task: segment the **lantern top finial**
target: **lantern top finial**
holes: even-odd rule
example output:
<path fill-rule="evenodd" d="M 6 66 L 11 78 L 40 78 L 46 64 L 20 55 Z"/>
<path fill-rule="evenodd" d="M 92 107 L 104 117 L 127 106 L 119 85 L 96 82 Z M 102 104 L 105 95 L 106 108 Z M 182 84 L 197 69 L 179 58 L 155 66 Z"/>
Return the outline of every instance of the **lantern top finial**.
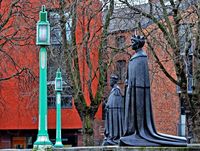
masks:
<path fill-rule="evenodd" d="M 46 9 L 45 5 L 42 5 L 42 12 L 45 12 L 46 10 Z"/>
<path fill-rule="evenodd" d="M 42 5 L 42 7 L 40 13 L 40 21 L 47 22 L 47 13 L 45 5 Z"/>
<path fill-rule="evenodd" d="M 56 74 L 56 78 L 61 78 L 61 72 L 60 68 L 58 68 Z"/>

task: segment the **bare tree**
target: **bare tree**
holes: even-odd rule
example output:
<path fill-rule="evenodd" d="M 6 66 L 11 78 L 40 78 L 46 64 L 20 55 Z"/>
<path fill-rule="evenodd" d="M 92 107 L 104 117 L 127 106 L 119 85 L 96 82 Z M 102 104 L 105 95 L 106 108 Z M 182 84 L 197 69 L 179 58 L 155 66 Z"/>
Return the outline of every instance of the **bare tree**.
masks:
<path fill-rule="evenodd" d="M 152 1 L 150 0 L 145 11 L 142 7 L 131 4 L 129 0 L 119 0 L 131 10 L 140 15 L 148 19 L 155 24 L 150 27 L 145 29 L 141 27 L 141 20 L 137 23 L 141 30 L 147 39 L 148 48 L 152 53 L 156 62 L 160 68 L 166 76 L 171 81 L 176 85 L 180 87 L 180 94 L 179 96 L 180 100 L 184 102 L 185 106 L 186 113 L 187 119 L 188 132 L 192 134 L 192 142 L 199 142 L 199 115 L 199 85 L 198 81 L 199 73 L 199 14 L 199 1 L 192 1 L 182 0 L 176 1 L 172 0 L 166 1 L 162 0 Z M 162 61 L 161 56 L 159 56 L 158 50 L 165 54 L 167 56 L 167 60 L 172 61 L 175 70 L 176 76 L 173 76 L 166 67 L 166 61 Z M 191 77 L 191 66 L 193 63 L 193 76 L 194 84 L 192 94 L 188 93 L 188 84 Z M 193 57 L 194 63 L 192 60 Z M 192 57 L 192 53 L 194 54 Z"/>
<path fill-rule="evenodd" d="M 1 74 L 0 81 L 7 80 L 8 80 L 14 77 L 18 76 L 29 69 L 26 67 L 20 66 L 17 60 L 14 56 L 15 55 L 13 51 L 16 49 L 14 47 L 29 45 L 30 45 L 31 41 L 29 41 L 30 37 L 32 36 L 31 34 L 27 34 L 27 32 L 29 33 L 31 29 L 24 29 L 28 23 L 28 19 L 32 19 L 26 14 L 27 12 L 28 11 L 22 8 L 25 7 L 29 5 L 29 2 L 21 2 L 20 0 L 16 0 L 9 3 L 4 1 L 0 2 L 1 11 L 0 18 L 1 22 L 0 23 L 0 34 L 1 32 L 0 41 L 1 39 L 0 46 L 0 51 L 1 55 L 0 57 L 2 61 L 1 62 L 1 70 L 2 70 Z M 13 67 L 13 72 L 8 74 L 7 75 L 6 70 L 11 67 Z M 20 21 L 24 21 L 24 26 L 20 25 Z M 14 48 L 13 50 L 11 49 Z"/>
<path fill-rule="evenodd" d="M 30 1 L 25 1 L 17 0 L 9 1 L 1 0 L 0 5 L 1 10 L 0 11 L 0 85 L 1 89 L 0 98 L 0 102 L 2 105 L 1 110 L 5 109 L 6 105 L 4 104 L 6 103 L 4 97 L 11 94 L 4 94 L 4 87 L 10 83 L 14 83 L 16 87 L 15 89 L 18 93 L 19 100 L 28 95 L 32 97 L 33 91 L 28 92 L 27 87 L 34 86 L 28 90 L 33 90 L 35 85 L 36 87 L 37 77 L 35 73 L 36 70 L 33 65 L 37 61 L 32 58 L 35 54 L 35 48 L 33 44 L 33 40 L 34 32 L 35 27 L 34 26 L 36 22 L 32 16 L 35 13 L 33 9 L 31 9 L 31 5 Z M 27 51 L 27 45 L 30 48 Z M 34 94 L 36 94 L 34 90 Z"/>
<path fill-rule="evenodd" d="M 57 11 L 60 17 L 58 23 L 60 27 L 61 31 L 61 36 L 60 41 L 61 47 L 57 48 L 61 50 L 60 55 L 60 62 L 58 59 L 58 67 L 65 67 L 67 80 L 71 87 L 72 87 L 74 103 L 77 110 L 80 116 L 82 122 L 82 126 L 83 140 L 84 145 L 94 145 L 94 124 L 95 116 L 104 96 L 106 72 L 111 60 L 107 58 L 107 40 L 109 23 L 111 18 L 114 7 L 114 1 L 110 0 L 108 9 L 104 24 L 102 22 L 102 11 L 106 5 L 97 0 L 81 1 L 76 0 L 72 1 L 61 1 L 61 0 L 57 2 L 59 7 Z M 55 48 L 49 48 L 53 55 Z M 69 26 L 65 24 L 70 20 L 71 22 Z M 66 34 L 66 33 L 70 32 L 70 35 Z"/>
<path fill-rule="evenodd" d="M 193 7 L 193 8 L 195 12 L 195 19 L 196 17 L 194 28 L 194 38 L 195 42 L 194 55 L 194 64 L 193 68 L 194 74 L 194 84 L 193 89 L 194 89 L 191 100 L 190 116 L 190 117 L 192 121 L 192 127 L 193 141 L 196 143 L 200 142 L 200 138 L 199 136 L 200 130 L 199 132 L 200 119 L 199 121 L 200 113 L 200 85 L 199 87 L 200 79 L 200 45 L 199 47 L 200 39 L 200 5 L 200 1 L 198 0 L 196 4 Z"/>

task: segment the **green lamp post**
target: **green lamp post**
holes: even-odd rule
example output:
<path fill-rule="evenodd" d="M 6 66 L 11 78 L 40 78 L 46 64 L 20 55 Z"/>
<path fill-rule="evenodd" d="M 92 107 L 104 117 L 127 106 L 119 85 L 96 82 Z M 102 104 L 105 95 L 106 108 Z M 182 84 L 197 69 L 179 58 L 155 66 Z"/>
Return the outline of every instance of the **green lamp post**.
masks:
<path fill-rule="evenodd" d="M 63 146 L 61 136 L 61 99 L 62 83 L 62 79 L 60 70 L 59 67 L 56 73 L 55 83 L 56 99 L 56 143 L 55 143 L 54 147 L 58 148 L 62 148 Z"/>
<path fill-rule="evenodd" d="M 40 47 L 39 60 L 40 69 L 39 80 L 39 115 L 38 132 L 37 139 L 35 143 L 34 142 L 34 147 L 52 146 L 52 144 L 50 140 L 49 139 L 47 128 L 47 57 L 46 46 L 50 45 L 50 26 L 48 21 L 47 20 L 47 11 L 45 10 L 45 6 L 42 6 L 42 10 L 40 12 L 39 19 L 40 19 L 37 24 L 37 30 L 36 41 L 36 45 L 39 45 Z"/>

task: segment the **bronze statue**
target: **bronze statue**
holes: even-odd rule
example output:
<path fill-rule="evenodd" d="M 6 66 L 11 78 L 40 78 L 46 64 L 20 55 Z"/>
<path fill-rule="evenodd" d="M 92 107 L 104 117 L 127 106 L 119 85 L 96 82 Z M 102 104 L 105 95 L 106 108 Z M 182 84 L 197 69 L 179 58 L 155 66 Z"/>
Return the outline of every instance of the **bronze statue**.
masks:
<path fill-rule="evenodd" d="M 186 146 L 186 139 L 182 137 L 175 136 L 163 134 L 157 132 L 154 124 L 150 92 L 150 83 L 149 76 L 148 61 L 146 53 L 142 49 L 145 43 L 144 37 L 135 35 L 131 38 L 132 44 L 132 49 L 136 51 L 130 60 L 128 67 L 127 82 L 128 84 L 126 89 L 125 100 L 125 104 L 124 111 L 125 109 L 124 131 L 124 136 L 120 138 L 120 145 L 123 146 Z"/>
<path fill-rule="evenodd" d="M 106 146 L 109 145 L 118 145 L 120 137 L 122 136 L 123 132 L 123 126 L 122 128 L 123 122 L 123 107 L 121 91 L 118 85 L 117 86 L 118 78 L 116 75 L 111 75 L 110 78 L 110 85 L 112 88 L 109 95 L 108 100 L 106 104 L 106 108 L 105 127 L 105 133 L 104 131 L 105 138 L 102 145 Z"/>

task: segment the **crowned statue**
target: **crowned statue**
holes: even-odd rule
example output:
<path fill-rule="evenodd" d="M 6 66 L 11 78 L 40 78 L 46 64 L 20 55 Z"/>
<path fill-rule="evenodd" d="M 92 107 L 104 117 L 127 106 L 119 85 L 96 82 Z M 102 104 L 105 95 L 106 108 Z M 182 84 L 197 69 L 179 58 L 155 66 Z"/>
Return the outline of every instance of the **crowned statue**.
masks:
<path fill-rule="evenodd" d="M 147 54 L 143 51 L 142 47 L 144 46 L 145 42 L 145 37 L 137 35 L 133 35 L 131 39 L 132 45 L 132 49 L 136 52 L 131 58 L 128 65 L 127 82 L 126 92 L 125 97 L 124 116 L 123 133 L 123 137 L 120 138 L 120 146 L 186 146 L 186 138 L 182 137 L 175 136 L 163 134 L 157 132 L 154 124 L 152 108 L 151 100 L 150 85 L 149 75 L 148 62 Z"/>

